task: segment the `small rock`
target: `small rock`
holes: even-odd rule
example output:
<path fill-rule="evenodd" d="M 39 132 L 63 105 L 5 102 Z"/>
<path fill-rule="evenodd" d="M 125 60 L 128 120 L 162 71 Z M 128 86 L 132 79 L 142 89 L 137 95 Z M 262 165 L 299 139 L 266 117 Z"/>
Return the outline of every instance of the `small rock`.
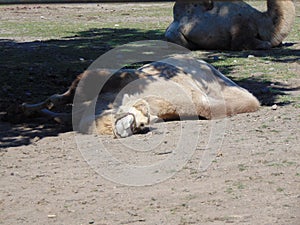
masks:
<path fill-rule="evenodd" d="M 277 110 L 278 106 L 275 104 L 270 108 L 273 110 Z"/>
<path fill-rule="evenodd" d="M 32 139 L 32 141 L 33 143 L 38 142 L 40 139 L 40 137 L 36 136 Z"/>
<path fill-rule="evenodd" d="M 49 217 L 47 218 L 56 218 L 56 215 L 52 214 L 51 214 L 47 216 Z"/>
<path fill-rule="evenodd" d="M 255 58 L 255 56 L 253 55 L 248 55 L 248 58 Z"/>
<path fill-rule="evenodd" d="M 220 157 L 224 155 L 223 154 L 221 150 L 218 150 L 216 157 Z"/>

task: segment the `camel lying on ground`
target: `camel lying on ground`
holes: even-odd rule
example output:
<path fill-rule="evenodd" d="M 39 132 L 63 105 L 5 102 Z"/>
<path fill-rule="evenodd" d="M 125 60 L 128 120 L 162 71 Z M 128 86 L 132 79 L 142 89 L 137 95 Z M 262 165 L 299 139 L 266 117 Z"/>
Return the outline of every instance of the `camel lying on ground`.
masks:
<path fill-rule="evenodd" d="M 37 104 L 23 104 L 24 112 L 28 115 L 35 111 L 39 111 L 58 120 L 69 118 L 70 120 L 71 115 L 64 113 L 56 113 L 49 110 L 53 107 L 66 104 L 72 102 L 74 97 L 73 107 L 80 109 L 73 111 L 73 124 L 76 130 L 83 132 L 91 132 L 92 123 L 96 125 L 96 132 L 100 134 L 114 134 L 118 137 L 127 137 L 133 134 L 138 133 L 146 126 L 159 120 L 194 119 L 202 118 L 209 119 L 215 119 L 233 115 L 235 114 L 256 111 L 259 107 L 259 102 L 253 95 L 230 80 L 209 64 L 203 61 L 194 59 L 187 55 L 177 55 L 164 60 L 151 63 L 143 66 L 138 69 L 122 69 L 107 79 L 110 71 L 101 69 L 86 71 L 82 74 L 78 76 L 69 89 L 64 94 L 52 96 L 45 101 Z M 94 99 L 95 105 L 90 114 L 83 113 L 82 111 L 89 111 L 85 107 L 90 105 Z M 105 83 L 101 90 L 94 90 Z"/>
<path fill-rule="evenodd" d="M 165 35 L 167 40 L 178 44 L 192 50 L 201 49 L 224 49 L 231 50 L 254 49 L 268 49 L 280 45 L 290 32 L 295 18 L 295 8 L 293 0 L 267 0 L 267 12 L 261 12 L 242 1 L 226 1 L 194 0 L 177 0 L 173 8 L 174 20 L 167 29 Z"/>

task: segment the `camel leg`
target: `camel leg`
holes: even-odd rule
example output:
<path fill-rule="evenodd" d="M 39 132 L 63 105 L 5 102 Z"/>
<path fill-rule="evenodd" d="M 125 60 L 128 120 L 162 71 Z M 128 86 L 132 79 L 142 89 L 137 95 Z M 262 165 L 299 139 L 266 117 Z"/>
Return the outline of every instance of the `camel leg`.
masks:
<path fill-rule="evenodd" d="M 191 50 L 196 49 L 197 49 L 197 46 L 187 39 L 183 32 L 181 30 L 181 24 L 180 26 L 179 22 L 173 22 L 167 29 L 165 35 L 165 37 L 167 41 L 175 43 Z"/>
<path fill-rule="evenodd" d="M 25 115 L 29 116 L 36 113 L 36 112 L 40 112 L 44 109 L 50 109 L 54 107 L 55 106 L 61 106 L 70 103 L 72 103 L 75 93 L 76 87 L 77 89 L 78 84 L 83 77 L 85 75 L 81 74 L 80 74 L 72 83 L 68 90 L 65 93 L 61 94 L 54 94 L 44 101 L 36 104 L 31 104 L 23 103 L 22 106 L 23 111 Z"/>
<path fill-rule="evenodd" d="M 236 38 L 232 39 L 231 48 L 233 50 L 252 50 L 250 49 L 257 50 L 267 50 L 271 48 L 272 47 L 271 42 L 267 41 L 263 41 L 256 38 L 255 37 L 249 38 L 237 37 L 239 38 Z"/>
<path fill-rule="evenodd" d="M 231 43 L 231 49 L 234 50 L 266 50 L 271 48 L 272 46 L 270 42 L 268 41 L 264 41 L 260 39 L 258 39 L 259 35 L 257 30 L 257 26 L 251 21 L 252 20 L 239 18 L 239 20 L 234 21 L 234 25 L 231 29 L 231 34 L 232 38 Z M 247 26 L 242 25 L 247 23 Z"/>
<path fill-rule="evenodd" d="M 71 124 L 72 122 L 72 114 L 70 113 L 59 113 L 53 112 L 47 109 L 43 109 L 42 108 L 41 113 L 44 115 L 54 119 L 56 122 L 64 124 Z"/>
<path fill-rule="evenodd" d="M 250 49 L 262 50 L 266 50 L 271 49 L 272 45 L 271 42 L 267 41 L 263 41 L 258 39 L 254 39 L 253 38 L 252 43 L 253 48 Z"/>
<path fill-rule="evenodd" d="M 271 48 L 272 47 L 271 42 L 267 41 L 259 40 L 261 39 L 256 38 L 255 32 L 253 30 L 253 34 L 248 33 L 245 32 L 241 32 L 233 34 L 231 44 L 231 49 L 234 50 L 267 50 Z M 250 31 L 250 26 L 249 29 Z"/>
<path fill-rule="evenodd" d="M 49 97 L 49 98 L 42 102 L 34 104 L 31 104 L 23 103 L 22 106 L 23 111 L 26 116 L 30 116 L 37 112 L 39 112 L 43 109 L 50 109 L 54 107 L 55 106 L 60 106 L 65 104 L 70 103 L 70 96 L 69 96 L 65 94 L 56 94 Z"/>

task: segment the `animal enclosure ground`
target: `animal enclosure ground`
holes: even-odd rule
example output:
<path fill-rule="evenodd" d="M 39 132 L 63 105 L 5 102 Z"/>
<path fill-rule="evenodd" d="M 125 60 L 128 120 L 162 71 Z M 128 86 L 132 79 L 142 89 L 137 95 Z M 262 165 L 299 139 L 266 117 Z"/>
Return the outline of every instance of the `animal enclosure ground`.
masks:
<path fill-rule="evenodd" d="M 23 102 L 35 102 L 43 100 L 51 94 L 64 91 L 76 75 L 88 67 L 98 56 L 119 45 L 138 40 L 163 39 L 164 30 L 172 20 L 172 3 L 121 4 L 15 5 L 0 5 L 0 83 L 0 224 L 222 224 L 226 223 L 239 224 L 300 224 L 300 141 L 300 89 L 300 14 L 300 3 L 296 2 L 296 22 L 292 31 L 282 47 L 267 51 L 245 51 L 241 52 L 195 51 L 194 55 L 211 63 L 226 75 L 253 93 L 263 104 L 258 112 L 229 117 L 224 140 L 213 163 L 205 173 L 199 173 L 198 166 L 209 138 L 211 126 L 210 121 L 193 121 L 195 128 L 200 128 L 200 136 L 195 153 L 186 165 L 172 178 L 156 185 L 144 187 L 127 187 L 108 181 L 95 172 L 85 161 L 76 146 L 73 132 L 47 119 L 23 118 L 17 111 L 17 105 Z M 187 122 L 170 122 L 163 125 L 157 124 L 152 132 L 134 137 L 147 141 L 161 138 L 161 132 L 166 131 L 163 142 L 169 148 L 176 144 L 178 127 Z M 122 147 L 118 141 L 105 136 L 103 142 L 121 159 L 129 163 L 138 160 L 144 163 L 148 159 L 142 155 L 119 151 Z M 161 160 L 168 156 L 168 150 L 156 149 L 151 156 L 153 160 Z M 259 8 L 264 8 L 264 1 L 249 2 Z M 278 108 L 271 109 L 276 104 Z"/>

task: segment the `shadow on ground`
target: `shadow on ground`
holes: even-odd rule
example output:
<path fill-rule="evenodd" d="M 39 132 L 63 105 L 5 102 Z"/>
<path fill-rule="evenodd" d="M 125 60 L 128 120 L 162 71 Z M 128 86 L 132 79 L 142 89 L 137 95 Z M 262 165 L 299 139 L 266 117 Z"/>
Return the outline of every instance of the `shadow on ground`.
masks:
<path fill-rule="evenodd" d="M 103 28 L 105 29 L 93 29 L 81 32 L 71 37 L 67 37 L 57 40 L 38 41 L 19 43 L 12 40 L 0 40 L 0 68 L 1 72 L 0 81 L 1 85 L 0 90 L 0 120 L 11 123 L 16 125 L 11 126 L 7 123 L 1 123 L 0 134 L 0 147 L 16 146 L 29 144 L 37 138 L 56 135 L 69 129 L 64 128 L 54 123 L 48 119 L 36 119 L 28 121 L 18 114 L 17 106 L 24 102 L 33 103 L 41 101 L 55 93 L 61 93 L 66 90 L 76 76 L 83 71 L 97 58 L 104 53 L 113 48 L 120 45 L 135 41 L 144 40 L 163 40 L 163 32 L 159 30 L 117 29 Z M 278 95 L 284 95 L 284 91 L 292 91 L 287 87 L 276 88 L 270 89 L 271 82 L 250 78 L 238 81 L 241 86 L 246 87 L 259 98 L 264 105 L 272 105 Z M 300 55 L 299 50 L 284 47 L 269 51 L 225 52 L 221 53 L 231 57 L 246 57 L 250 54 L 263 57 L 268 56 L 269 60 L 277 62 L 295 62 L 300 59 Z M 219 52 L 209 52 L 203 55 L 203 59 L 209 62 L 214 54 L 219 54 Z M 228 67 L 223 73 L 228 76 L 234 68 Z"/>
<path fill-rule="evenodd" d="M 61 125 L 50 123 L 45 123 L 45 122 L 38 124 L 36 120 L 31 123 L 13 124 L 4 122 L 0 122 L 0 152 L 5 150 L 5 148 L 32 144 L 45 137 L 52 136 L 56 136 L 60 133 L 70 131 L 70 128 Z"/>
<path fill-rule="evenodd" d="M 57 124 L 47 118 L 26 118 L 21 114 L 18 106 L 24 102 L 35 103 L 43 100 L 55 93 L 62 93 L 67 89 L 75 77 L 87 68 L 98 57 L 111 49 L 120 45 L 135 41 L 144 40 L 163 40 L 163 32 L 159 30 L 117 29 L 104 28 L 102 29 L 91 29 L 77 34 L 71 37 L 67 37 L 57 40 L 25 42 L 21 43 L 4 39 L 0 40 L 0 68 L 1 72 L 0 81 L 1 85 L 0 90 L 0 148 L 30 144 L 33 141 L 48 136 L 55 136 L 62 132 L 70 130 L 70 127 L 64 127 Z"/>
<path fill-rule="evenodd" d="M 278 98 L 278 96 L 284 96 L 289 95 L 289 92 L 296 91 L 300 89 L 300 87 L 289 87 L 286 83 L 278 82 L 272 82 L 269 80 L 264 78 L 253 76 L 249 76 L 245 78 L 239 78 L 231 76 L 231 75 L 236 69 L 234 65 L 226 65 L 225 59 L 226 61 L 229 58 L 242 59 L 253 58 L 251 57 L 258 58 L 263 61 L 277 63 L 285 66 L 293 64 L 297 64 L 297 68 L 300 68 L 299 64 L 300 58 L 300 43 L 287 43 L 282 46 L 265 51 L 260 50 L 236 51 L 212 51 L 201 53 L 200 56 L 204 58 L 208 62 L 212 64 L 217 63 L 222 65 L 218 69 L 225 75 L 236 82 L 239 85 L 247 89 L 259 99 L 260 103 L 264 106 L 268 106 L 273 105 Z M 289 104 L 289 102 L 286 102 L 280 105 Z"/>
<path fill-rule="evenodd" d="M 263 106 L 270 106 L 274 105 L 276 101 L 278 96 L 285 96 L 289 95 L 289 92 L 295 91 L 299 91 L 300 87 L 292 88 L 287 85 L 280 82 L 273 83 L 273 82 L 258 79 L 254 78 L 245 78 L 238 81 L 237 80 L 237 84 L 245 88 L 250 91 L 253 95 L 257 97 L 257 98 Z M 290 104 L 293 102 L 287 101 L 283 102 L 277 103 L 276 104 L 281 106 Z"/>

